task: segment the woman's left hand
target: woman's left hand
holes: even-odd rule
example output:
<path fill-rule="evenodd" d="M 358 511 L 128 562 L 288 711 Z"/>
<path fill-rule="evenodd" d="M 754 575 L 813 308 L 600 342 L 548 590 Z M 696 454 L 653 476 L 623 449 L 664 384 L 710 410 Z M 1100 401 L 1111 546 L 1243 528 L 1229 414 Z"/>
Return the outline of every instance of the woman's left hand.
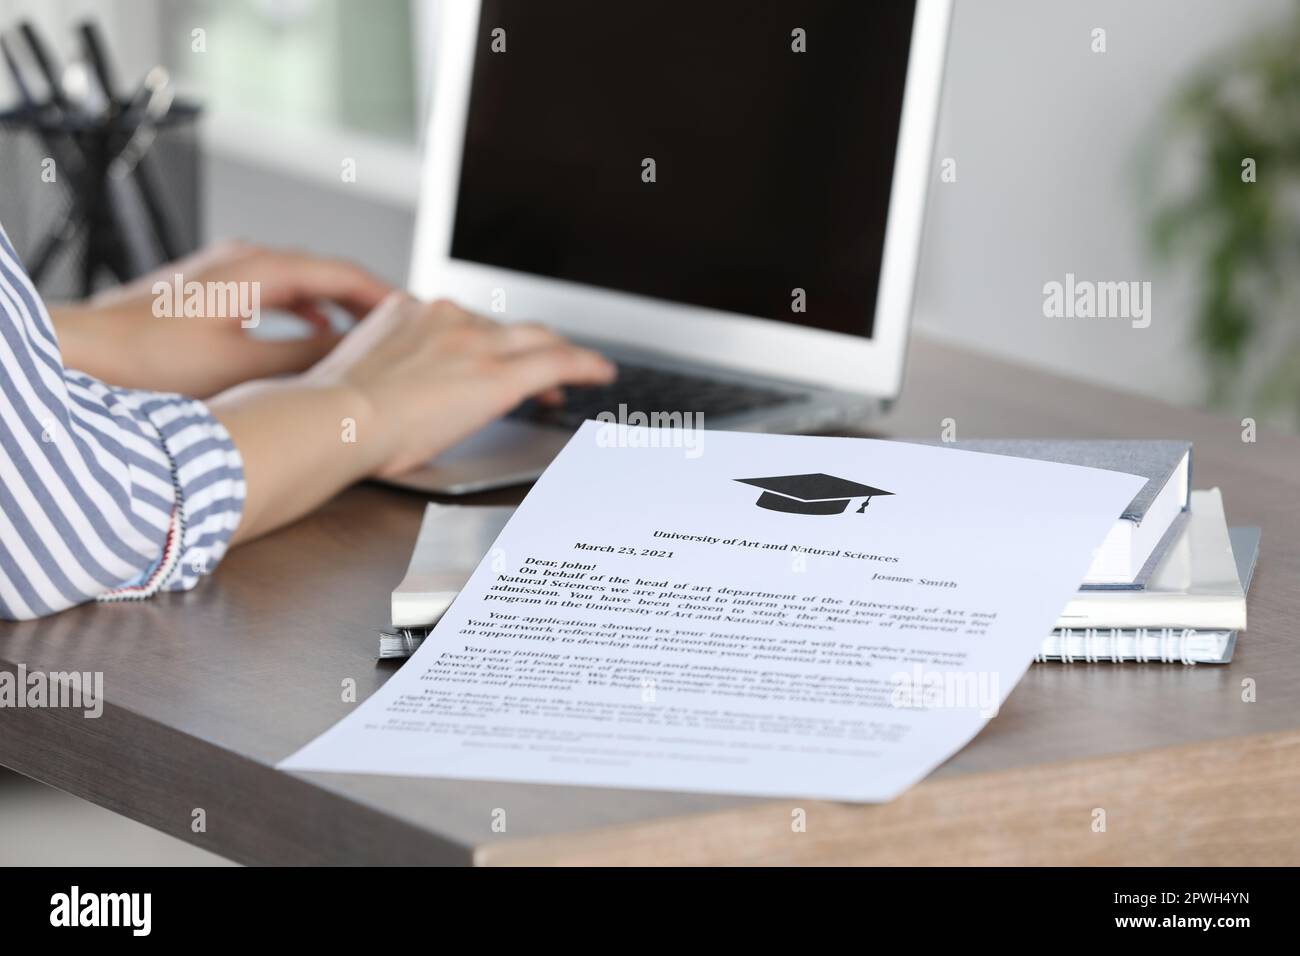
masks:
<path fill-rule="evenodd" d="M 318 362 L 339 340 L 320 304 L 331 301 L 359 319 L 369 312 L 393 289 L 354 263 L 230 242 L 216 245 L 123 286 L 106 291 L 81 304 L 51 309 L 66 367 L 85 372 L 113 385 L 207 397 L 244 381 L 302 371 Z M 271 340 L 249 334 L 258 317 L 247 314 L 251 302 L 261 310 L 287 311 L 300 317 L 311 329 L 306 337 Z M 181 292 L 203 290 L 203 298 L 175 294 L 179 281 Z"/>

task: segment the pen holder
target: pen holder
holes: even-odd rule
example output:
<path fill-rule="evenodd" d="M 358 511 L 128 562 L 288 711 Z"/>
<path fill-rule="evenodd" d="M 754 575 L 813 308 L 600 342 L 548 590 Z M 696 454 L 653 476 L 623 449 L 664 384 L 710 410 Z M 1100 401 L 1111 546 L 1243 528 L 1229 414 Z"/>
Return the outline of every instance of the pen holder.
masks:
<path fill-rule="evenodd" d="M 201 169 L 197 122 L 202 112 L 198 106 L 177 101 L 161 119 L 133 120 L 125 105 L 108 117 L 70 116 L 48 108 L 0 112 L 0 221 L 38 290 L 50 300 L 86 297 L 101 288 L 138 277 L 197 248 L 200 236 L 200 195 Z"/>

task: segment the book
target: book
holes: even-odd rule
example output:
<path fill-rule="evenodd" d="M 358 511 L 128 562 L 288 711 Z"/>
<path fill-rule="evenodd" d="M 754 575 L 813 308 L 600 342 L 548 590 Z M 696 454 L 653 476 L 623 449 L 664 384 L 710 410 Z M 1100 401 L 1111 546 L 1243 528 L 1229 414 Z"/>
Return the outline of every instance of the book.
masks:
<path fill-rule="evenodd" d="M 393 628 L 430 628 L 446 610 L 501 532 L 515 508 L 507 506 L 465 506 L 430 503 L 426 508 L 406 574 L 392 593 L 391 614 Z"/>
<path fill-rule="evenodd" d="M 1176 628 L 1065 628 L 1054 631 L 1045 641 L 1036 661 L 1123 662 L 1127 661 L 1196 664 L 1226 664 L 1232 660 L 1238 636 L 1237 630 Z M 1230 540 L 1237 572 L 1243 591 L 1247 593 L 1259 555 L 1261 529 L 1253 527 L 1229 528 Z"/>
<path fill-rule="evenodd" d="M 1246 601 L 1234 558 L 1220 491 L 1216 489 L 1193 491 L 1189 521 L 1164 555 L 1143 590 L 1081 590 L 1062 611 L 1057 628 L 1181 628 L 1237 630 L 1246 628 Z"/>
<path fill-rule="evenodd" d="M 1190 505 L 1192 443 L 1179 440 L 974 439 L 951 442 L 928 440 L 920 442 L 969 451 L 1043 460 L 1122 472 L 1147 478 L 1147 483 L 1126 508 L 1097 552 L 1082 585 L 1086 589 L 1142 589 L 1165 551 L 1178 536 Z"/>

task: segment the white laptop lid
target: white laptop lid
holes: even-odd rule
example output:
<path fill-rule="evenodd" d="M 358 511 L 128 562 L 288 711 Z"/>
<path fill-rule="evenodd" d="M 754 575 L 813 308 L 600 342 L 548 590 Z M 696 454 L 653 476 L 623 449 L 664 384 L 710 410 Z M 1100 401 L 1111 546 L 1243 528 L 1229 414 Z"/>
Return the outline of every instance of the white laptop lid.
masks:
<path fill-rule="evenodd" d="M 807 0 L 799 5 L 758 0 L 664 1 L 647 6 L 596 0 L 443 0 L 439 30 L 439 57 L 410 278 L 414 295 L 448 297 L 501 320 L 541 320 L 570 334 L 636 345 L 693 360 L 851 392 L 891 398 L 899 390 L 921 235 L 950 10 L 949 0 L 865 4 L 858 0 Z"/>

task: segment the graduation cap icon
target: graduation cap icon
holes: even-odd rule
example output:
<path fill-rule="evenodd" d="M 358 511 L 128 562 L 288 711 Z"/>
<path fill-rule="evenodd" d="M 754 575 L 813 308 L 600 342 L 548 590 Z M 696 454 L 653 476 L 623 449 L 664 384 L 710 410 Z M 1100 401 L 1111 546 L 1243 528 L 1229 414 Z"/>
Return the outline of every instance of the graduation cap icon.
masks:
<path fill-rule="evenodd" d="M 863 513 L 873 496 L 886 496 L 894 493 L 822 473 L 759 478 L 735 479 L 737 481 L 764 489 L 756 503 L 759 507 L 782 512 L 815 515 L 842 514 L 852 499 L 861 497 L 865 499 L 856 513 Z"/>

